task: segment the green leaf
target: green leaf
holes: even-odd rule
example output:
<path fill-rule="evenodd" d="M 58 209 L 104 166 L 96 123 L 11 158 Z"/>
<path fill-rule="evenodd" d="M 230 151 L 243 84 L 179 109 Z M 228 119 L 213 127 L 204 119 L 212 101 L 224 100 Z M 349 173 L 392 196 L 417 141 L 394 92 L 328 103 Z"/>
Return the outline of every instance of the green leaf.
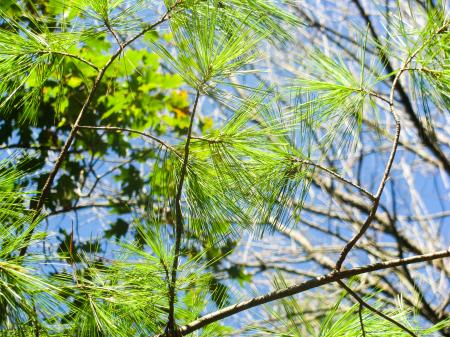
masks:
<path fill-rule="evenodd" d="M 118 218 L 112 225 L 111 223 L 110 229 L 109 229 L 105 231 L 105 236 L 106 238 L 110 238 L 114 236 L 116 237 L 116 240 L 120 240 L 119 239 L 127 234 L 129 227 L 129 223 L 124 220 L 120 218 Z"/>

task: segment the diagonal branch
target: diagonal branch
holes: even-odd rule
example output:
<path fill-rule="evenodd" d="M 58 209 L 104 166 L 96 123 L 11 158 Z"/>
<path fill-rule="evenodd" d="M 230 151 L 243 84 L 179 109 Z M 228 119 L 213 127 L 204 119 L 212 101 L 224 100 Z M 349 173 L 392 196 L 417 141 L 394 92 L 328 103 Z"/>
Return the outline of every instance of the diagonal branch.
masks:
<path fill-rule="evenodd" d="M 341 271 L 334 271 L 329 273 L 298 284 L 295 284 L 286 288 L 274 291 L 224 308 L 204 316 L 180 328 L 180 333 L 184 336 L 202 328 L 210 324 L 257 306 L 310 290 L 340 280 L 375 271 L 389 269 L 395 267 L 450 257 L 450 249 L 443 251 L 401 259 L 396 259 Z M 158 335 L 154 337 L 161 337 L 164 335 Z"/>
<path fill-rule="evenodd" d="M 310 160 L 295 157 L 291 159 L 295 162 L 303 164 L 312 166 L 321 170 L 331 175 L 345 183 L 350 185 L 357 189 L 361 192 L 367 196 L 373 201 L 376 197 L 370 192 L 358 184 L 347 179 L 338 173 L 329 168 L 326 167 L 318 163 L 316 163 Z M 216 140 L 203 137 L 192 137 L 192 139 L 203 141 L 210 143 L 216 143 L 221 142 Z"/>
<path fill-rule="evenodd" d="M 356 183 L 353 182 L 347 179 L 341 175 L 330 169 L 322 165 L 312 162 L 312 161 L 299 158 L 295 158 L 295 161 L 298 162 L 315 167 L 331 175 L 345 183 L 350 185 L 354 187 L 373 200 L 375 199 L 375 196 L 364 188 Z"/>
<path fill-rule="evenodd" d="M 86 64 L 96 70 L 97 72 L 100 71 L 100 68 L 90 61 L 78 55 L 70 53 L 59 51 L 55 51 L 49 50 L 51 51 L 43 51 L 36 53 L 39 54 L 47 54 L 52 55 L 50 54 L 58 55 L 75 59 Z"/>
<path fill-rule="evenodd" d="M 158 138 L 150 134 L 133 129 L 127 128 L 116 127 L 106 126 L 91 126 L 79 125 L 79 128 L 84 129 L 101 130 L 110 131 L 125 132 L 138 134 L 144 137 L 148 138 L 157 143 L 158 143 L 178 156 L 180 155 L 176 149 L 170 145 Z"/>
<path fill-rule="evenodd" d="M 104 22 L 107 28 L 113 36 L 122 51 L 124 48 L 124 44 L 118 34 L 112 27 L 107 17 L 105 21 L 104 19 Z"/>

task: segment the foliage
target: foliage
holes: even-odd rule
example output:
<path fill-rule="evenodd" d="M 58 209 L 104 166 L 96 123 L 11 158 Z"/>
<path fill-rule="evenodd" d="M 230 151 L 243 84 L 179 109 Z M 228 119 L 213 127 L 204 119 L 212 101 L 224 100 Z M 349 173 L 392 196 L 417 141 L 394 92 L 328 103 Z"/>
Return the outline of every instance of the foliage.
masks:
<path fill-rule="evenodd" d="M 340 313 L 338 313 L 346 294 L 344 293 L 337 303 L 323 316 L 318 324 L 314 325 L 305 318 L 299 305 L 293 298 L 282 300 L 282 312 L 272 312 L 272 315 L 277 318 L 277 325 L 267 322 L 267 326 L 274 325 L 273 328 L 261 327 L 249 327 L 249 330 L 260 331 L 261 336 L 303 337 L 304 336 L 333 337 L 344 336 L 348 337 L 355 336 L 362 336 L 363 328 L 366 335 L 377 334 L 384 336 L 411 336 L 409 334 L 397 326 L 385 320 L 381 317 L 366 308 L 360 308 L 359 304 L 354 305 Z M 387 310 L 384 312 L 397 321 L 407 325 L 408 327 L 421 336 L 434 336 L 436 332 L 445 327 L 449 323 L 444 321 L 430 328 L 424 329 L 420 329 L 414 316 L 414 312 L 407 308 L 401 302 L 395 307 Z M 377 310 L 382 310 L 383 304 L 378 301 L 375 305 Z M 369 301 L 372 299 L 365 299 Z"/>
<path fill-rule="evenodd" d="M 26 148 L 0 164 L 0 329 L 11 336 L 177 336 L 208 311 L 219 310 L 235 301 L 233 282 L 249 284 L 252 279 L 240 264 L 230 265 L 226 260 L 244 235 L 263 237 L 277 230 L 289 231 L 297 224 L 314 178 L 320 170 L 349 183 L 332 169 L 320 165 L 331 146 L 346 155 L 355 149 L 366 109 L 394 110 L 394 99 L 377 94 L 378 85 L 387 77 L 382 71 L 366 70 L 366 46 L 362 49 L 357 74 L 340 55 L 327 55 L 318 49 L 310 49 L 308 62 L 301 62 L 305 70 L 284 87 L 267 87 L 257 79 L 264 46 L 283 47 L 293 41 L 288 29 L 303 24 L 286 11 L 287 2 L 254 0 L 191 0 L 163 1 L 163 15 L 158 14 L 153 1 L 100 0 L 50 1 L 2 3 L 0 26 L 0 111 L 2 115 L 0 139 L 5 149 Z M 425 113 L 431 104 L 445 114 L 449 104 L 448 65 L 449 22 L 447 16 L 436 8 L 412 41 L 401 24 L 395 37 L 404 40 L 400 66 L 393 74 L 411 73 L 416 94 L 427 97 Z M 338 313 L 340 302 L 325 315 L 318 327 L 304 318 L 296 299 L 283 299 L 284 318 L 276 312 L 276 329 L 258 328 L 261 333 L 276 336 L 360 336 L 362 323 L 368 331 L 390 336 L 406 336 L 404 329 L 388 326 L 382 318 L 364 309 L 361 323 L 354 305 L 342 314 Z M 57 227 L 52 238 L 40 225 L 48 217 L 100 204 L 109 209 L 113 219 L 106 228 L 85 241 L 77 240 L 73 224 Z M 407 308 L 388 308 L 386 312 L 391 318 L 411 325 L 424 336 L 449 325 L 446 320 L 430 329 L 420 329 Z M 195 329 L 194 334 L 200 336 L 225 336 L 233 333 L 233 328 L 220 319 Z M 206 111 L 218 104 L 227 116 L 221 120 Z M 322 138 L 314 146 L 310 135 L 318 129 Z M 379 189 L 381 193 L 390 171 L 389 163 Z M 380 196 L 376 197 L 370 213 L 376 213 Z M 390 157 L 394 159 L 398 134 Z M 40 207 L 40 200 L 44 200 L 44 213 Z"/>

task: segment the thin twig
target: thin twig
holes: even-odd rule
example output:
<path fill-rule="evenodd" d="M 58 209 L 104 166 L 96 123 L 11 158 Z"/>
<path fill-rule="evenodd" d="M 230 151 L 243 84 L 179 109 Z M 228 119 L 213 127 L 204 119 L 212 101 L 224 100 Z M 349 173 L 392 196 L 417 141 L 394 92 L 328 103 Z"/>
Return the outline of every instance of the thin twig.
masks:
<path fill-rule="evenodd" d="M 443 218 L 448 217 L 450 217 L 450 211 L 443 211 L 441 212 L 432 214 L 416 216 L 399 216 L 400 219 L 403 219 L 409 221 L 421 221 L 425 220 L 426 221 Z"/>
<path fill-rule="evenodd" d="M 344 279 L 363 274 L 380 270 L 388 269 L 400 266 L 440 259 L 450 256 L 450 249 L 443 251 L 401 259 L 396 259 L 341 271 L 333 271 L 329 273 L 298 284 L 295 284 L 286 288 L 274 291 L 224 308 L 204 316 L 180 328 L 181 335 L 186 335 L 202 328 L 210 324 L 254 307 L 277 300 L 303 292 L 309 290 Z M 161 337 L 164 335 L 158 335 L 154 337 Z"/>
<path fill-rule="evenodd" d="M 42 51 L 37 54 L 53 54 L 68 57 L 73 58 L 84 63 L 88 65 L 97 71 L 100 71 L 100 68 L 90 61 L 87 60 L 78 55 L 70 53 L 58 51 L 54 51 L 51 50 L 47 51 Z"/>
<path fill-rule="evenodd" d="M 399 143 L 403 148 L 420 157 L 425 161 L 429 163 L 438 167 L 443 167 L 441 162 L 433 157 L 429 156 L 428 153 L 421 149 L 418 144 L 414 146 L 404 140 L 399 140 Z M 362 119 L 364 124 L 378 133 L 381 134 L 391 140 L 393 140 L 393 137 L 386 130 L 383 126 L 380 126 L 376 123 L 365 118 Z"/>
<path fill-rule="evenodd" d="M 114 30 L 110 24 L 109 19 L 108 21 L 108 17 L 104 22 L 107 28 L 111 33 L 115 39 L 119 46 L 122 51 L 123 51 L 124 47 L 123 43 L 121 39 L 118 35 L 116 31 Z"/>
<path fill-rule="evenodd" d="M 125 200 L 123 201 L 115 204 L 110 202 L 99 202 L 88 204 L 84 204 L 76 205 L 71 207 L 63 208 L 58 209 L 47 214 L 46 213 L 46 218 L 62 214 L 90 208 L 110 208 L 115 206 L 118 205 L 127 204 L 125 205 L 134 204 L 130 201 Z"/>
<path fill-rule="evenodd" d="M 354 187 L 366 195 L 371 199 L 373 200 L 376 198 L 373 194 L 357 184 L 347 179 L 336 172 L 320 164 L 315 163 L 309 160 L 298 158 L 293 159 L 297 162 L 298 162 L 318 168 L 323 171 L 324 171 L 342 181 L 343 182 L 348 184 Z"/>
<path fill-rule="evenodd" d="M 84 129 L 102 130 L 109 131 L 125 132 L 138 134 L 142 136 L 150 139 L 158 143 L 172 152 L 179 156 L 179 154 L 175 148 L 158 138 L 150 134 L 133 129 L 127 128 L 116 127 L 108 126 L 93 126 L 79 125 L 79 128 Z"/>
<path fill-rule="evenodd" d="M 183 186 L 187 171 L 190 149 L 190 145 L 195 117 L 196 112 L 200 95 L 200 93 L 197 89 L 193 108 L 190 119 L 190 123 L 187 135 L 187 138 L 185 146 L 183 164 L 180 172 L 180 176 L 175 201 L 175 214 L 176 218 L 175 237 L 175 246 L 174 259 L 172 268 L 171 281 L 169 289 L 169 311 L 168 324 L 167 326 L 169 333 L 175 335 L 176 331 L 176 326 L 174 312 L 174 308 L 176 293 L 176 284 L 178 264 L 181 247 L 181 240 L 184 229 L 183 226 L 183 217 L 181 205 L 181 201 Z"/>
<path fill-rule="evenodd" d="M 360 303 L 359 307 L 358 312 L 361 329 L 362 335 L 364 337 L 366 337 L 365 329 L 364 324 L 362 313 L 363 306 Z"/>
<path fill-rule="evenodd" d="M 347 291 L 360 305 L 365 307 L 379 316 L 399 327 L 403 330 L 409 334 L 414 337 L 419 337 L 415 333 L 399 322 L 388 316 L 369 304 L 365 301 L 356 293 L 349 287 L 343 282 L 341 280 L 337 280 L 337 283 Z"/>
<path fill-rule="evenodd" d="M 156 22 L 153 24 L 145 28 L 139 33 L 135 36 L 126 42 L 124 43 L 124 47 L 133 42 L 141 37 L 146 33 L 152 30 L 157 26 L 161 24 L 169 19 L 171 14 L 176 8 L 178 6 L 183 3 L 184 0 L 178 0 L 170 7 L 169 7 L 165 14 Z"/>

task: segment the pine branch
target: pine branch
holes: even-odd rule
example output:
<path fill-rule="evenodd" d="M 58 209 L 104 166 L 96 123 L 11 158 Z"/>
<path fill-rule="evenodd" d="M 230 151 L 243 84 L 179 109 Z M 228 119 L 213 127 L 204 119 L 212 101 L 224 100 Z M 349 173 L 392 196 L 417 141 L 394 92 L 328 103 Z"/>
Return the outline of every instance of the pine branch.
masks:
<path fill-rule="evenodd" d="M 84 129 L 101 130 L 110 131 L 125 132 L 138 134 L 146 138 L 148 138 L 157 143 L 158 143 L 178 156 L 180 156 L 180 155 L 177 150 L 170 145 L 158 138 L 150 134 L 142 132 L 138 130 L 127 128 L 116 127 L 106 126 L 90 126 L 80 125 L 79 128 Z"/>
<path fill-rule="evenodd" d="M 174 259 L 171 272 L 171 279 L 169 289 L 169 309 L 168 324 L 167 326 L 168 332 L 174 336 L 176 335 L 176 324 L 174 314 L 174 307 L 176 296 L 176 286 L 177 272 L 181 247 L 181 241 L 184 230 L 183 225 L 183 217 L 181 205 L 181 201 L 184 182 L 187 171 L 190 149 L 190 145 L 195 117 L 196 112 L 200 95 L 200 93 L 197 89 L 193 109 L 191 115 L 189 129 L 188 128 L 187 138 L 185 146 L 183 164 L 181 169 L 175 202 L 176 228 L 175 229 L 175 246 Z"/>
<path fill-rule="evenodd" d="M 180 333 L 184 336 L 202 328 L 210 324 L 234 315 L 240 312 L 245 311 L 254 307 L 290 296 L 347 278 L 380 270 L 390 269 L 400 266 L 424 262 L 450 257 L 450 249 L 429 254 L 421 255 L 402 259 L 398 259 L 386 261 L 342 271 L 333 271 L 329 273 L 298 284 L 295 284 L 286 288 L 274 291 L 264 295 L 256 297 L 250 299 L 224 308 L 204 316 L 180 328 Z M 154 337 L 162 337 L 165 335 L 157 335 Z"/>
<path fill-rule="evenodd" d="M 316 167 L 325 172 L 326 172 L 331 175 L 345 183 L 346 183 L 354 187 L 363 193 L 371 199 L 374 200 L 375 196 L 364 188 L 356 183 L 353 182 L 347 179 L 341 175 L 330 169 L 322 165 L 312 162 L 312 161 L 299 158 L 295 158 L 295 161 L 298 162 L 315 167 Z"/>
<path fill-rule="evenodd" d="M 89 107 L 103 77 L 108 69 L 119 56 L 122 52 L 122 49 L 126 47 L 150 30 L 152 30 L 168 19 L 170 14 L 182 0 L 179 0 L 173 4 L 159 20 L 145 28 L 141 32 L 124 43 L 123 46 L 119 48 L 99 71 L 92 87 L 80 111 L 69 135 L 62 149 L 57 158 L 56 162 L 47 179 L 42 190 L 38 201 L 34 210 L 35 214 L 33 221 L 37 220 L 43 208 L 45 200 L 49 193 L 52 184 L 76 136 L 80 126 L 80 123 L 86 111 Z M 28 243 L 32 236 L 32 232 L 30 232 L 25 244 L 20 251 L 20 256 L 24 256 L 26 254 L 28 247 Z"/>
<path fill-rule="evenodd" d="M 113 36 L 122 51 L 123 51 L 124 47 L 124 44 L 118 34 L 112 27 L 107 17 L 104 21 L 105 25 L 109 31 Z"/>
<path fill-rule="evenodd" d="M 75 59 L 84 63 L 96 70 L 97 72 L 100 71 L 99 67 L 97 66 L 93 63 L 88 60 L 87 60 L 80 56 L 75 54 L 59 51 L 43 51 L 36 54 L 53 54 L 71 58 Z"/>

